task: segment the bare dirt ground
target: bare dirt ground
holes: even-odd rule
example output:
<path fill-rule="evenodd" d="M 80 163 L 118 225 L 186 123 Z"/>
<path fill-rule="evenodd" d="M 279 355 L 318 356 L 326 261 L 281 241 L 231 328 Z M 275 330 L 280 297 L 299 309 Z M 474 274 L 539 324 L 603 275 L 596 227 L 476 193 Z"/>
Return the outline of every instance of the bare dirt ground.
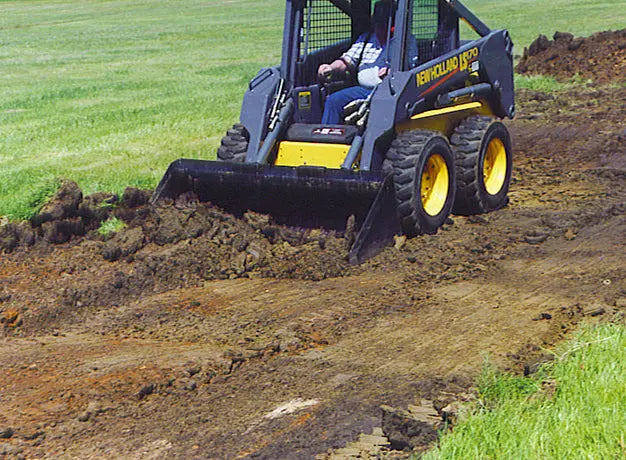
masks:
<path fill-rule="evenodd" d="M 456 217 L 437 234 L 400 242 L 358 268 L 345 263 L 345 241 L 335 234 L 286 232 L 254 214 L 240 221 L 188 198 L 155 207 L 146 204 L 147 193 L 130 190 L 112 207 L 115 197 L 103 195 L 85 198 L 69 183 L 32 223 L 6 226 L 0 230 L 0 368 L 0 456 L 32 458 L 322 458 L 382 426 L 381 404 L 401 409 L 425 404 L 435 413 L 451 401 L 467 399 L 486 354 L 503 369 L 526 372 L 582 320 L 624 321 L 626 310 L 626 162 L 625 87 L 593 87 L 552 95 L 520 90 L 517 119 L 507 123 L 514 139 L 515 161 L 509 206 L 498 212 L 474 217 Z M 106 242 L 93 231 L 104 214 L 122 217 L 129 227 Z M 419 450 L 433 441 L 426 436 L 411 443 Z"/>

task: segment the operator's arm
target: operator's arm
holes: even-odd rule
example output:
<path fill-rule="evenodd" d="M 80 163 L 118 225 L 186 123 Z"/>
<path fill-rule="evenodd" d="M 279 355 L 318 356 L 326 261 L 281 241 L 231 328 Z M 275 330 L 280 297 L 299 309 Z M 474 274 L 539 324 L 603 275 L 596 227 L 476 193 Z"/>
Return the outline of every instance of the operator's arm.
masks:
<path fill-rule="evenodd" d="M 329 64 L 322 64 L 318 69 L 318 76 L 321 78 L 326 78 L 331 75 L 344 75 L 349 71 L 354 71 L 360 55 L 362 54 L 362 50 L 365 45 L 366 34 L 362 34 L 350 48 L 347 52 L 346 52 L 338 59 Z"/>
<path fill-rule="evenodd" d="M 335 75 L 344 74 L 348 71 L 348 67 L 345 62 L 341 59 L 337 59 L 330 64 L 323 64 L 319 66 L 318 72 L 318 76 L 322 79 L 326 78 L 334 74 Z"/>

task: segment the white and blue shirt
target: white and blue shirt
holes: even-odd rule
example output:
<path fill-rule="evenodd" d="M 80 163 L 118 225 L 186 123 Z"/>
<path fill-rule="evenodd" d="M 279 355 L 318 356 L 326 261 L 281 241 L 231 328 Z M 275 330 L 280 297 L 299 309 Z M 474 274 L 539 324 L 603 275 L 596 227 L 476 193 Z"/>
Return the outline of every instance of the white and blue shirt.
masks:
<path fill-rule="evenodd" d="M 355 70 L 362 52 L 362 58 L 357 70 L 357 81 L 359 85 L 368 88 L 373 88 L 383 81 L 378 76 L 380 69 L 386 67 L 384 51 L 386 47 L 380 43 L 375 33 L 372 32 L 369 36 L 369 41 L 367 33 L 361 34 L 348 51 L 340 57 L 348 66 L 351 70 Z"/>

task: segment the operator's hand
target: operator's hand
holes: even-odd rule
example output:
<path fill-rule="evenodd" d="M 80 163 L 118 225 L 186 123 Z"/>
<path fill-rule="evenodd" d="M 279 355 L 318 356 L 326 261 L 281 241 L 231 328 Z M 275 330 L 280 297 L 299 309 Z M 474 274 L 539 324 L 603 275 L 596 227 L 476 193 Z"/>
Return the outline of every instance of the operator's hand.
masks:
<path fill-rule="evenodd" d="M 319 66 L 318 71 L 318 76 L 321 80 L 325 80 L 329 78 L 332 75 L 333 71 L 333 67 L 329 64 L 323 64 Z"/>
<path fill-rule="evenodd" d="M 379 69 L 378 76 L 381 80 L 385 78 L 388 74 L 389 72 L 389 68 L 385 67 L 383 67 Z"/>

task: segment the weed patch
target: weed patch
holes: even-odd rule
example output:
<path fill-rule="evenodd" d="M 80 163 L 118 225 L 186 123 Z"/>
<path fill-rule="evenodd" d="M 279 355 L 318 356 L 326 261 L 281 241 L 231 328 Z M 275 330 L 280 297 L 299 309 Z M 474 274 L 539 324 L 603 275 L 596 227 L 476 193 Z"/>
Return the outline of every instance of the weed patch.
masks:
<path fill-rule="evenodd" d="M 101 223 L 100 227 L 98 229 L 98 234 L 104 237 L 104 238 L 108 238 L 112 235 L 122 230 L 128 226 L 121 220 L 115 217 L 113 217 Z"/>

